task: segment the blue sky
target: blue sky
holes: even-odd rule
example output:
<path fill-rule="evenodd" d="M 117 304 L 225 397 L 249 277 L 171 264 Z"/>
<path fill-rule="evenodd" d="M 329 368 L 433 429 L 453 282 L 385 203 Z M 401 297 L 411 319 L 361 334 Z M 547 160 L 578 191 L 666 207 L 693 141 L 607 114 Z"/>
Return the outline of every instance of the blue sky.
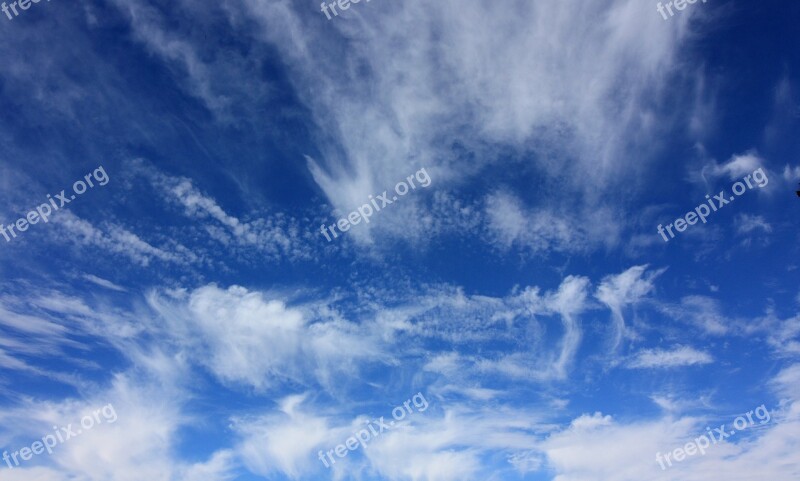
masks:
<path fill-rule="evenodd" d="M 110 404 L 115 414 L 47 452 L 0 464 L 0 481 L 390 480 L 441 481 L 796 479 L 800 472 L 800 202 L 800 52 L 797 48 L 800 5 L 783 0 L 695 2 L 665 20 L 651 0 L 556 0 L 479 2 L 361 1 L 328 20 L 317 2 L 273 0 L 170 1 L 36 2 L 10 18 L 0 13 L 0 222 L 9 234 L 0 243 L 0 446 L 10 455 Z M 761 407 L 770 417 L 663 470 L 657 460 L 716 428 Z M 335 447 L 419 393 L 426 401 L 394 426 L 341 458 Z M 320 232 L 384 193 L 392 202 L 329 242 Z M 731 202 L 699 221 L 685 216 L 720 193 Z M 394 187 L 410 178 L 417 186 L 398 196 Z M 318 456 L 332 450 L 336 464 L 327 469 Z M 676 235 L 666 243 L 657 229 L 669 225 Z"/>

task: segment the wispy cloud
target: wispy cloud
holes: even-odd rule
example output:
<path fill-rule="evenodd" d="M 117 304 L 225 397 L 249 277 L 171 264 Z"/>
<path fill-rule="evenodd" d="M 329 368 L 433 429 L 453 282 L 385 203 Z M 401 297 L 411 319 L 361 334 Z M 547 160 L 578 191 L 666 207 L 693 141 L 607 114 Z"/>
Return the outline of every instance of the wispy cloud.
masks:
<path fill-rule="evenodd" d="M 763 216 L 757 215 L 742 214 L 737 216 L 736 223 L 737 233 L 743 235 L 753 233 L 759 230 L 763 231 L 765 233 L 772 233 L 772 227 Z"/>
<path fill-rule="evenodd" d="M 659 128 L 651 99 L 666 94 L 662 86 L 679 61 L 681 45 L 692 36 L 688 24 L 694 12 L 665 25 L 649 8 L 631 0 L 617 0 L 606 6 L 587 6 L 576 1 L 552 1 L 509 8 L 492 4 L 466 6 L 450 0 L 432 6 L 417 1 L 347 12 L 351 21 L 328 22 L 322 31 L 316 28 L 318 19 L 290 2 L 280 1 L 269 6 L 247 1 L 245 6 L 264 28 L 258 34 L 273 44 L 292 65 L 291 79 L 311 110 L 319 130 L 321 154 L 309 164 L 312 175 L 333 206 L 343 212 L 350 210 L 354 199 L 362 199 L 403 177 L 409 169 L 422 164 L 436 172 L 437 184 L 447 187 L 480 174 L 503 158 L 502 149 L 518 152 L 547 179 L 558 180 L 563 190 L 584 194 L 587 209 L 624 178 L 635 179 L 635 173 L 621 167 L 624 154 L 636 145 L 646 150 Z M 363 68 L 344 70 L 330 60 L 342 56 Z M 424 237 L 423 231 L 412 224 L 401 230 L 405 236 Z M 551 44 L 572 45 L 570 55 L 554 54 Z M 464 163 L 462 148 L 452 149 L 454 144 L 479 153 Z M 547 230 L 547 235 L 563 236 L 558 230 Z M 419 55 L 421 51 L 436 52 L 433 56 Z M 583 79 L 594 79 L 588 89 Z M 349 41 L 358 31 L 359 42 Z"/>
<path fill-rule="evenodd" d="M 91 274 L 84 274 L 83 278 L 97 285 L 102 287 L 120 292 L 126 292 L 127 290 L 125 288 L 105 279 L 96 276 Z"/>
<path fill-rule="evenodd" d="M 227 249 L 233 249 L 239 246 L 251 247 L 273 258 L 306 259 L 312 256 L 311 245 L 318 241 L 310 231 L 313 222 L 308 218 L 303 225 L 295 218 L 280 212 L 268 214 L 250 221 L 243 221 L 225 211 L 215 199 L 203 193 L 187 178 L 168 176 L 140 159 L 133 162 L 134 170 L 146 177 L 167 201 L 181 206 L 186 216 L 203 226 L 209 239 L 222 243 Z"/>
<path fill-rule="evenodd" d="M 648 349 L 638 352 L 628 364 L 629 367 L 646 369 L 657 368 L 672 368 L 676 367 L 709 364 L 714 361 L 712 356 L 705 352 L 699 351 L 687 346 L 680 346 L 670 350 L 652 349 Z"/>
<path fill-rule="evenodd" d="M 605 277 L 597 289 L 596 297 L 610 308 L 614 325 L 611 343 L 611 351 L 617 350 L 627 331 L 623 310 L 627 306 L 637 304 L 655 289 L 654 282 L 666 269 L 648 272 L 648 265 L 642 265 L 633 267 L 620 274 Z"/>
<path fill-rule="evenodd" d="M 176 244 L 172 249 L 155 247 L 142 239 L 136 234 L 117 224 L 109 223 L 101 229 L 69 212 L 64 212 L 58 217 L 53 219 L 53 223 L 58 224 L 67 232 L 67 238 L 74 243 L 103 249 L 107 251 L 130 259 L 141 266 L 145 267 L 155 260 L 174 263 L 188 263 L 196 261 L 196 257 L 184 247 Z"/>

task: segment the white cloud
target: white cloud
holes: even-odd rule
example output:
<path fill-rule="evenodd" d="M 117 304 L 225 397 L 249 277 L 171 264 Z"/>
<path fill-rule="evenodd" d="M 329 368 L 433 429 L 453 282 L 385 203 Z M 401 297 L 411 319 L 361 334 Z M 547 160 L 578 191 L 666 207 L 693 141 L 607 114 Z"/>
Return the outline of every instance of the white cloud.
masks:
<path fill-rule="evenodd" d="M 586 307 L 586 300 L 588 296 L 589 281 L 587 278 L 568 276 L 561 284 L 558 291 L 550 296 L 546 302 L 551 309 L 560 313 L 564 326 L 564 333 L 561 352 L 553 367 L 558 377 L 563 378 L 567 377 L 567 369 L 577 353 L 582 336 L 581 329 L 576 315 L 581 313 Z"/>
<path fill-rule="evenodd" d="M 445 291 L 429 304 L 436 306 L 447 306 L 448 309 L 437 308 L 417 315 L 413 322 L 413 332 L 423 332 L 427 335 L 464 343 L 480 342 L 483 347 L 481 356 L 463 356 L 453 352 L 434 356 L 425 367 L 428 371 L 454 375 L 470 366 L 484 372 L 496 373 L 516 379 L 547 380 L 566 378 L 579 348 L 582 336 L 579 315 L 588 308 L 587 300 L 590 281 L 585 277 L 567 276 L 558 289 L 541 295 L 536 287 L 517 289 L 510 295 L 502 298 L 492 298 L 481 296 L 465 297 L 458 291 L 449 295 Z M 558 343 L 544 343 L 541 334 L 545 329 L 557 329 L 544 320 L 556 315 L 561 319 L 562 331 L 557 331 L 561 337 Z M 511 343 L 515 348 L 498 349 L 496 343 L 500 340 Z"/>
<path fill-rule="evenodd" d="M 121 348 L 136 367 L 149 373 L 145 379 L 126 373 L 114 377 L 112 389 L 90 397 L 92 402 L 113 402 L 120 417 L 119 426 L 144 448 L 126 451 L 123 433 L 112 433 L 120 439 L 106 440 L 100 430 L 98 443 L 66 452 L 61 463 L 90 480 L 132 481 L 143 477 L 166 481 L 227 480 L 239 460 L 249 471 L 262 476 L 284 475 L 294 479 L 313 476 L 323 468 L 315 453 L 339 445 L 363 423 L 363 416 L 353 416 L 351 404 L 329 401 L 326 394 L 289 395 L 280 390 L 278 408 L 259 414 L 233 415 L 234 446 L 220 449 L 197 463 L 183 463 L 171 458 L 182 428 L 195 422 L 183 403 L 193 395 L 184 386 L 192 366 L 202 365 L 229 387 L 271 388 L 288 379 L 291 386 L 321 386 L 330 392 L 331 378 L 343 383 L 373 361 L 398 373 L 421 372 L 414 382 L 426 383 L 434 375 L 433 390 L 441 403 L 375 442 L 369 449 L 340 461 L 331 472 L 337 480 L 371 471 L 391 480 L 431 480 L 484 479 L 491 473 L 501 477 L 504 470 L 488 460 L 502 460 L 508 470 L 525 473 L 541 470 L 555 473 L 556 479 L 651 479 L 660 479 L 654 453 L 684 444 L 704 431 L 698 419 L 673 419 L 677 409 L 668 409 L 668 418 L 620 422 L 617 415 L 597 413 L 580 416 L 558 431 L 549 422 L 563 411 L 564 404 L 515 411 L 505 404 L 508 393 L 476 381 L 497 380 L 487 372 L 537 382 L 565 379 L 583 333 L 577 318 L 595 307 L 589 304 L 590 280 L 568 275 L 557 288 L 542 292 L 536 287 L 518 288 L 506 297 L 470 296 L 455 288 L 426 289 L 426 295 L 409 294 L 409 299 L 389 304 L 379 295 L 362 316 L 374 322 L 345 321 L 329 303 L 291 303 L 286 295 L 210 285 L 191 290 L 156 290 L 147 300 L 159 316 L 139 320 L 147 331 L 147 348 Z M 657 273 L 639 266 L 603 279 L 596 296 L 618 307 L 638 304 L 652 294 Z M 643 350 L 632 359 L 630 367 L 650 368 L 709 363 L 710 355 L 679 346 L 671 350 Z M 96 316 L 96 320 L 81 325 L 92 326 L 110 313 L 79 299 L 55 293 L 45 293 L 33 301 L 39 310 L 65 316 Z M 555 328 L 557 342 L 542 350 L 544 343 L 518 339 L 521 350 L 492 349 L 493 344 L 528 333 L 538 342 L 538 330 Z M 758 447 L 719 446 L 719 456 L 752 456 Z M 440 350 L 414 350 L 409 339 L 424 343 L 427 338 L 452 343 Z M 665 391 L 661 405 L 673 408 L 679 403 Z M 151 455 L 151 449 L 159 450 L 152 463 L 133 466 L 140 459 Z M 105 338 L 124 337 L 109 328 L 99 331 Z M 609 460 L 587 455 L 601 449 L 608 450 Z M 21 422 L 7 427 L 11 433 L 27 432 Z M 130 471 L 110 473 L 110 466 L 122 466 Z M 798 331 L 787 322 L 787 337 Z M 766 321 L 753 329 L 766 330 Z M 18 419 L 31 419 L 28 410 Z"/>
<path fill-rule="evenodd" d="M 96 276 L 91 274 L 84 274 L 83 278 L 93 283 L 102 287 L 120 292 L 126 292 L 127 289 L 105 279 Z"/>
<path fill-rule="evenodd" d="M 590 430 L 570 428 L 553 434 L 538 446 L 546 456 L 546 466 L 553 470 L 554 480 L 589 481 L 600 479 L 608 481 L 634 481 L 644 479 L 663 481 L 678 479 L 690 481 L 703 481 L 714 478 L 792 480 L 800 467 L 800 416 L 797 399 L 800 371 L 795 366 L 781 371 L 771 383 L 775 391 L 792 397 L 781 411 L 772 411 L 772 422 L 757 429 L 751 427 L 748 435 L 710 445 L 704 456 L 697 454 L 674 464 L 669 469 L 662 470 L 656 460 L 656 453 L 668 453 L 706 433 L 705 427 L 713 424 L 710 419 L 684 417 L 676 419 L 669 415 L 661 419 L 623 423 L 609 422 Z M 734 422 L 732 417 L 727 422 L 729 426 Z M 761 422 L 754 418 L 757 427 Z"/>
<path fill-rule="evenodd" d="M 396 481 L 408 479 L 424 481 L 453 481 L 465 479 L 485 479 L 489 474 L 481 458 L 493 452 L 522 453 L 530 450 L 536 439 L 531 433 L 537 426 L 537 415 L 531 412 L 507 410 L 495 412 L 488 408 L 469 410 L 459 406 L 447 409 L 442 417 L 436 417 L 430 411 L 416 415 L 425 418 L 406 425 L 378 439 L 365 453 L 373 469 L 386 479 Z M 494 469 L 493 474 L 501 477 L 502 470 Z"/>
<path fill-rule="evenodd" d="M 314 240 L 310 234 L 311 220 L 307 219 L 308 225 L 302 225 L 294 217 L 281 213 L 271 213 L 250 221 L 244 221 L 226 212 L 215 199 L 203 193 L 187 178 L 166 175 L 140 159 L 136 159 L 133 163 L 135 170 L 147 178 L 164 198 L 183 207 L 185 215 L 203 226 L 210 238 L 224 244 L 229 251 L 234 250 L 236 246 L 248 246 L 258 249 L 260 254 L 277 259 L 285 259 L 310 258 L 313 254 L 311 246 Z"/>
<path fill-rule="evenodd" d="M 570 424 L 571 428 L 578 431 L 588 431 L 601 426 L 608 426 L 612 424 L 612 417 L 608 415 L 603 416 L 601 412 L 597 412 L 592 415 L 585 414 L 573 420 Z"/>
<path fill-rule="evenodd" d="M 796 166 L 792 167 L 787 164 L 784 169 L 783 174 L 784 179 L 788 182 L 792 182 L 800 180 L 800 166 Z"/>
<path fill-rule="evenodd" d="M 310 375 L 324 385 L 331 385 L 336 375 L 353 375 L 359 368 L 352 361 L 376 361 L 384 358 L 380 340 L 356 325 L 343 320 L 317 317 L 312 306 L 290 307 L 284 301 L 236 286 L 224 290 L 212 284 L 189 292 L 179 292 L 171 296 L 156 292 L 148 296 L 149 305 L 168 323 L 166 333 L 198 363 L 204 365 L 222 381 L 228 383 L 243 383 L 261 389 L 275 387 L 283 382 L 302 381 Z"/>
<path fill-rule="evenodd" d="M 670 368 L 686 366 L 708 364 L 714 361 L 712 356 L 707 353 L 699 351 L 687 346 L 680 346 L 670 350 L 648 349 L 639 352 L 634 357 L 627 365 L 632 368 L 641 368 L 645 369 L 656 368 Z"/>
<path fill-rule="evenodd" d="M 763 216 L 755 215 L 741 214 L 736 219 L 736 223 L 737 233 L 741 235 L 753 233 L 758 230 L 762 230 L 765 233 L 772 233 L 772 227 Z"/>
<path fill-rule="evenodd" d="M 742 326 L 745 333 L 764 336 L 767 343 L 776 355 L 782 357 L 792 357 L 800 355 L 800 314 L 784 319 L 775 314 L 772 309 L 768 309 L 767 313 L 762 317 L 747 323 Z"/>
<path fill-rule="evenodd" d="M 304 412 L 302 405 L 306 395 L 285 397 L 280 403 L 280 412 L 253 419 L 248 418 L 234 419 L 233 428 L 241 438 L 237 451 L 250 471 L 256 474 L 267 477 L 276 473 L 282 473 L 291 478 L 295 479 L 314 471 L 323 465 L 311 465 L 309 461 L 316 458 L 317 447 L 340 442 L 335 436 L 339 431 L 330 427 L 326 418 Z"/>
<path fill-rule="evenodd" d="M 692 295 L 683 297 L 679 305 L 667 304 L 660 304 L 659 309 L 666 314 L 676 319 L 687 322 L 708 334 L 717 335 L 723 335 L 729 332 L 729 324 L 732 322 L 722 315 L 718 300 L 706 296 L 696 295 Z"/>
<path fill-rule="evenodd" d="M 588 211 L 615 186 L 637 179 L 637 168 L 631 169 L 626 153 L 635 152 L 645 166 L 660 128 L 653 100 L 677 94 L 666 84 L 678 65 L 683 46 L 692 38 L 691 18 L 702 14 L 698 8 L 664 24 L 650 7 L 633 0 L 616 0 L 606 5 L 588 5 L 576 0 L 552 0 L 509 7 L 492 3 L 464 4 L 455 0 L 446 0 L 432 4 L 415 0 L 352 10 L 319 30 L 319 14 L 284 0 L 265 4 L 254 1 L 244 2 L 250 16 L 261 24 L 256 36 L 274 45 L 290 67 L 290 78 L 318 125 L 318 155 L 308 164 L 314 179 L 335 208 L 346 213 L 354 204 L 398 181 L 420 166 L 429 168 L 439 187 L 447 188 L 473 178 L 511 153 L 560 186 L 559 199 L 575 198 L 576 191 L 587 196 L 578 203 Z M 407 216 L 388 214 L 372 227 L 415 239 L 427 236 L 424 226 L 406 222 Z M 546 236 L 563 236 L 558 228 L 543 227 Z M 554 54 L 553 45 L 570 45 L 569 52 Z M 407 210 L 414 211 L 413 203 L 424 201 L 408 199 Z M 693 103 L 693 97 L 673 101 Z M 230 14 L 234 22 L 240 11 Z M 552 222 L 543 216 L 542 225 Z"/>
<path fill-rule="evenodd" d="M 722 178 L 732 181 L 740 180 L 741 179 L 764 165 L 764 159 L 759 156 L 756 153 L 750 152 L 733 156 L 727 162 L 721 165 L 713 162 L 703 167 L 700 174 L 702 178 L 707 184 L 717 179 Z"/>
<path fill-rule="evenodd" d="M 689 394 L 679 395 L 671 391 L 672 387 L 666 387 L 662 393 L 650 395 L 650 399 L 657 405 L 667 413 L 671 415 L 677 415 L 686 412 L 695 412 L 699 410 L 706 410 L 715 409 L 712 401 L 713 389 L 709 393 L 697 395 L 693 393 Z"/>
<path fill-rule="evenodd" d="M 237 475 L 234 470 L 236 466 L 232 451 L 219 451 L 214 453 L 208 461 L 204 463 L 198 463 L 184 467 L 178 478 L 182 481 L 226 481 L 235 479 Z"/>
<path fill-rule="evenodd" d="M 595 295 L 602 302 L 611 310 L 614 323 L 614 331 L 612 335 L 611 350 L 616 350 L 626 333 L 627 329 L 622 310 L 627 306 L 637 304 L 655 289 L 654 280 L 663 273 L 665 269 L 647 273 L 648 265 L 633 266 L 620 274 L 607 276 L 603 279 Z"/>
<path fill-rule="evenodd" d="M 125 374 L 116 375 L 108 388 L 86 392 L 83 399 L 67 399 L 57 402 L 25 398 L 20 404 L 2 411 L 0 437 L 6 444 L 21 447 L 54 432 L 53 426 L 66 427 L 71 424 L 76 436 L 57 444 L 50 455 L 41 455 L 37 462 L 44 463 L 44 467 L 21 466 L 0 472 L 0 480 L 37 479 L 48 481 L 79 479 L 89 481 L 134 481 L 144 479 L 156 481 L 199 481 L 198 474 L 203 473 L 207 475 L 203 480 L 224 481 L 231 478 L 230 473 L 233 466 L 229 455 L 223 451 L 215 452 L 207 463 L 188 463 L 175 458 L 172 449 L 178 441 L 178 430 L 192 421 L 182 410 L 186 393 L 183 388 L 186 373 L 177 368 L 180 364 L 151 355 L 150 366 L 160 366 L 160 370 L 149 370 L 146 363 Z M 95 411 L 100 411 L 91 429 L 81 429 L 82 416 L 94 416 Z"/>
<path fill-rule="evenodd" d="M 156 7 L 137 0 L 126 1 L 114 0 L 113 4 L 129 19 L 133 38 L 142 44 L 146 50 L 162 61 L 176 79 L 178 85 L 184 87 L 187 92 L 198 99 L 222 122 L 233 122 L 253 113 L 249 109 L 260 100 L 269 97 L 270 85 L 260 80 L 259 74 L 260 62 L 241 55 L 236 51 L 228 49 L 223 54 L 209 55 L 209 46 L 198 32 L 181 28 L 184 24 L 177 26 Z"/>
<path fill-rule="evenodd" d="M 543 458 L 538 454 L 533 451 L 524 451 L 520 452 L 517 452 L 508 456 L 508 462 L 513 465 L 520 474 L 532 473 L 541 470 L 543 463 Z"/>
<path fill-rule="evenodd" d="M 483 388 L 478 386 L 473 387 L 457 385 L 446 385 L 434 392 L 436 392 L 443 395 L 453 393 L 458 394 L 470 399 L 486 402 L 494 399 L 503 394 L 503 391 L 492 389 Z M 434 371 L 435 367 L 430 364 L 426 366 L 426 370 Z"/>
<path fill-rule="evenodd" d="M 67 236 L 72 242 L 103 249 L 116 254 L 126 256 L 141 266 L 146 267 L 155 259 L 162 261 L 185 264 L 196 261 L 196 257 L 184 247 L 176 244 L 171 252 L 168 248 L 158 248 L 141 239 L 139 236 L 119 225 L 110 224 L 106 227 L 105 231 L 94 226 L 89 222 L 78 217 L 70 212 L 64 211 L 51 220 L 67 231 Z"/>
<path fill-rule="evenodd" d="M 539 446 L 546 456 L 546 466 L 554 471 L 554 479 L 558 480 L 581 481 L 593 479 L 613 480 L 656 479 L 658 466 L 654 463 L 655 455 L 665 439 L 678 438 L 690 428 L 690 423 L 685 421 L 672 425 L 668 422 L 646 422 L 629 425 L 622 425 L 615 422 L 608 416 L 598 414 L 592 417 L 583 416 L 583 420 L 567 429 L 553 434 Z M 603 456 L 591 455 L 602 451 Z"/>
<path fill-rule="evenodd" d="M 505 250 L 515 247 L 537 253 L 545 251 L 580 252 L 605 244 L 612 244 L 616 242 L 616 222 L 602 209 L 595 210 L 593 222 L 585 222 L 585 218 L 576 219 L 574 212 L 562 214 L 543 209 L 527 210 L 518 198 L 506 192 L 497 192 L 487 197 L 485 205 L 487 228 L 495 245 Z M 611 231 L 601 232 L 602 225 Z"/>
<path fill-rule="evenodd" d="M 252 472 L 268 477 L 279 473 L 294 479 L 313 476 L 319 478 L 318 472 L 331 473 L 332 479 L 349 479 L 369 470 L 388 480 L 454 481 L 461 479 L 473 479 L 489 472 L 482 458 L 493 453 L 507 453 L 510 459 L 506 468 L 530 468 L 535 459 L 530 450 L 536 439 L 534 432 L 546 428 L 540 422 L 541 414 L 531 411 L 484 407 L 473 408 L 451 401 L 437 410 L 432 399 L 426 411 L 416 411 L 369 441 L 366 448 L 360 447 L 343 458 L 333 455 L 336 462 L 329 470 L 318 460 L 318 451 L 326 452 L 345 442 L 348 437 L 365 428 L 368 421 L 378 419 L 383 413 L 352 416 L 329 406 L 316 408 L 307 395 L 286 397 L 280 401 L 278 410 L 262 416 L 235 420 L 234 427 L 241 439 L 237 451 Z M 392 422 L 387 412 L 387 423 Z"/>

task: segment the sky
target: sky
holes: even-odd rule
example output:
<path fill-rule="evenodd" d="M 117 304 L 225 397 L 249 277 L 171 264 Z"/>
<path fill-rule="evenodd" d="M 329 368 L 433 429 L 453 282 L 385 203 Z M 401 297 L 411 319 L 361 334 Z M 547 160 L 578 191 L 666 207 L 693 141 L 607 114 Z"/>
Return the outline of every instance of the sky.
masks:
<path fill-rule="evenodd" d="M 671 0 L 398 1 L 204 0 L 5 0 L 0 9 L 0 481 L 250 481 L 255 480 L 460 481 L 797 480 L 800 476 L 800 192 L 800 3 L 784 0 Z"/>

